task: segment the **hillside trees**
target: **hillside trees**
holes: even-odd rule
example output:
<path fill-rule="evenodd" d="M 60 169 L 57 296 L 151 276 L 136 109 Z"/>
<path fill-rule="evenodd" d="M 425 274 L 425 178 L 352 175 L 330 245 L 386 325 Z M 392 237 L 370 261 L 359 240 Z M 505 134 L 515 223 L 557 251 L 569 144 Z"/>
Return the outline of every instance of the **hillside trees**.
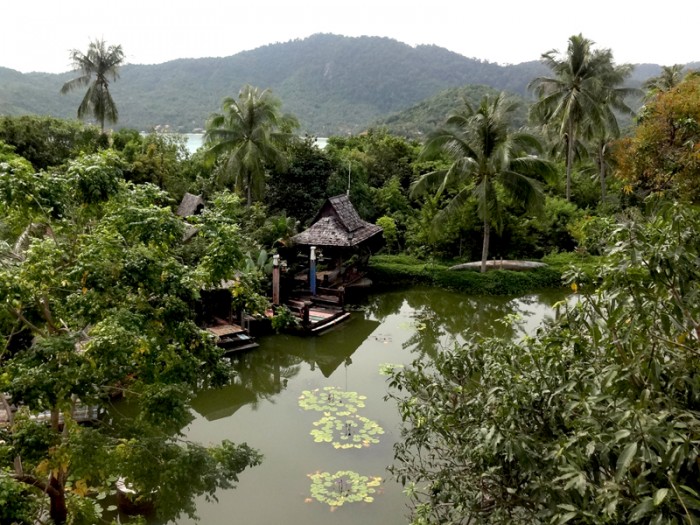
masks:
<path fill-rule="evenodd" d="M 404 424 L 395 452 L 394 475 L 405 484 L 413 503 L 413 523 L 505 524 L 546 523 L 694 523 L 700 516 L 700 488 L 697 458 L 700 451 L 700 420 L 698 416 L 700 335 L 698 294 L 700 242 L 700 213 L 682 204 L 660 203 L 646 218 L 634 213 L 614 230 L 598 277 L 600 286 L 559 305 L 559 315 L 536 335 L 517 341 L 468 338 L 464 345 L 414 362 L 412 367 L 396 370 L 391 381 Z M 569 277 L 574 285 L 580 276 L 574 272 Z"/>
<path fill-rule="evenodd" d="M 422 158 L 432 158 L 443 153 L 450 161 L 446 168 L 429 172 L 418 179 L 413 187 L 413 194 L 418 195 L 436 187 L 438 195 L 450 189 L 455 192 L 449 203 L 435 218 L 439 220 L 459 212 L 472 197 L 477 201 L 477 213 L 483 224 L 483 240 L 480 271 L 485 272 L 489 250 L 490 230 L 493 224 L 499 231 L 502 224 L 503 198 L 504 194 L 532 210 L 542 203 L 541 187 L 535 178 L 551 174 L 551 165 L 546 161 L 530 154 L 541 147 L 534 136 L 521 132 L 509 131 L 509 116 L 515 109 L 515 105 L 502 94 L 494 98 L 485 97 L 475 109 L 468 103 L 446 121 L 445 126 L 431 134 L 424 147 Z"/>
<path fill-rule="evenodd" d="M 166 522 L 182 513 L 194 515 L 194 497 L 203 494 L 212 495 L 217 487 L 230 487 L 240 471 L 261 461 L 259 454 L 247 446 L 228 443 L 207 447 L 181 440 L 180 429 L 189 421 L 188 402 L 196 388 L 224 383 L 232 373 L 220 359 L 220 351 L 194 321 L 194 307 L 202 288 L 233 277 L 235 272 L 246 275 L 242 247 L 245 243 L 238 228 L 215 213 L 202 218 L 203 241 L 217 244 L 202 257 L 184 266 L 180 252 L 184 225 L 170 210 L 168 196 L 151 184 L 136 186 L 123 182 L 120 163 L 110 151 L 73 160 L 66 170 L 50 173 L 6 169 L 7 163 L 0 163 L 0 195 L 4 240 L 0 261 L 0 320 L 2 331 L 0 390 L 3 403 L 20 407 L 0 436 L 0 485 L 33 501 L 49 500 L 49 514 L 54 522 L 95 523 L 99 509 L 89 497 L 110 489 L 116 476 L 125 476 L 140 494 L 157 494 L 156 509 Z M 77 425 L 75 411 L 79 405 L 108 408 L 117 394 L 136 404 L 133 418 L 103 418 L 93 428 Z M 255 300 L 256 294 L 241 278 L 240 297 Z M 48 425 L 32 418 L 44 410 L 49 416 Z"/>
<path fill-rule="evenodd" d="M 206 126 L 205 141 L 209 153 L 212 157 L 221 159 L 220 174 L 224 183 L 232 181 L 238 190 L 244 192 L 248 205 L 263 197 L 267 170 L 273 167 L 282 168 L 286 160 L 282 150 L 283 145 L 291 141 L 296 137 L 290 132 L 299 125 L 295 117 L 280 113 L 281 102 L 268 90 L 261 90 L 246 84 L 240 91 L 237 99 L 226 97 L 222 102 L 222 112 L 211 114 Z"/>
<path fill-rule="evenodd" d="M 99 130 L 93 126 L 86 126 L 79 122 L 66 120 L 50 117 L 25 115 L 16 117 L 6 116 L 0 116 L 0 140 L 14 147 L 16 153 L 31 163 L 37 171 L 55 166 L 59 166 L 80 153 L 94 153 L 101 145 Z"/>
<path fill-rule="evenodd" d="M 641 198 L 652 192 L 664 193 L 669 197 L 695 203 L 700 201 L 700 75 L 690 74 L 677 87 L 664 91 L 659 91 L 656 97 L 648 102 L 641 112 L 638 124 L 632 137 L 621 141 L 616 150 L 616 156 L 619 166 L 617 174 L 625 183 L 629 192 L 636 192 Z"/>
<path fill-rule="evenodd" d="M 117 80 L 119 67 L 124 62 L 125 56 L 120 45 L 107 46 L 103 39 L 90 42 L 87 53 L 75 49 L 70 52 L 70 58 L 74 68 L 81 75 L 63 84 L 60 92 L 64 94 L 81 87 L 89 87 L 77 110 L 77 116 L 80 120 L 90 115 L 99 122 L 102 133 L 104 133 L 105 121 L 115 123 L 118 119 L 118 110 L 109 90 L 109 82 Z"/>

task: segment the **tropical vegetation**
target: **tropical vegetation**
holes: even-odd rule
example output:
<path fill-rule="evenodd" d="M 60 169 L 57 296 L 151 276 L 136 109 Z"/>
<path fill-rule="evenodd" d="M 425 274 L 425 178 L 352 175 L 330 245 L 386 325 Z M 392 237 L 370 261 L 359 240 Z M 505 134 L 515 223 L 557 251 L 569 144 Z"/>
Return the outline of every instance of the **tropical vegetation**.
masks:
<path fill-rule="evenodd" d="M 621 86 L 633 71 L 631 65 L 615 65 L 610 49 L 594 49 L 592 41 L 579 34 L 569 39 L 566 55 L 562 57 L 555 49 L 542 55 L 542 61 L 554 72 L 554 77 L 537 77 L 529 85 L 535 92 L 539 100 L 532 106 L 533 115 L 543 126 L 546 131 L 551 132 L 564 144 L 566 164 L 566 199 L 571 200 L 571 179 L 575 152 L 579 145 L 580 136 L 587 134 L 596 137 L 619 136 L 616 112 L 632 113 L 624 99 L 633 92 Z"/>
<path fill-rule="evenodd" d="M 61 90 L 63 94 L 78 88 L 87 86 L 88 88 L 78 108 L 77 113 L 78 118 L 82 119 L 90 115 L 94 117 L 100 125 L 100 129 L 104 134 L 105 122 L 116 123 L 118 119 L 118 110 L 109 90 L 109 82 L 117 80 L 119 66 L 125 61 L 124 53 L 120 45 L 107 46 L 104 40 L 96 40 L 90 43 L 88 50 L 85 54 L 79 50 L 71 50 L 70 55 L 74 69 L 81 75 L 63 84 Z"/>
<path fill-rule="evenodd" d="M 263 460 L 252 444 L 219 443 L 205 446 L 183 439 L 196 390 L 234 381 L 236 373 L 200 325 L 201 295 L 227 281 L 234 307 L 252 313 L 266 311 L 269 260 L 312 220 L 325 198 L 347 193 L 361 217 L 384 228 L 386 247 L 372 258 L 369 271 L 379 286 L 419 283 L 475 294 L 510 294 L 566 284 L 576 295 L 559 305 L 560 314 L 537 334 L 519 341 L 465 339 L 466 343 L 444 352 L 428 351 L 413 366 L 392 371 L 390 384 L 405 424 L 395 450 L 393 473 L 410 494 L 413 523 L 691 523 L 699 519 L 697 383 L 698 323 L 698 131 L 700 127 L 700 76 L 673 66 L 648 82 L 644 105 L 628 129 L 618 119 L 631 108 L 630 66 L 615 64 L 612 53 L 575 34 L 564 55 L 549 51 L 530 79 L 535 98 L 529 109 L 506 92 L 467 88 L 429 102 L 441 115 L 432 126 L 401 136 L 382 126 L 330 138 L 322 149 L 311 136 L 296 137 L 297 124 L 270 90 L 245 84 L 236 97 L 227 93 L 207 124 L 205 147 L 193 153 L 177 135 L 125 129 L 105 133 L 104 124 L 118 115 L 107 86 L 90 75 L 113 80 L 122 48 L 93 42 L 87 54 L 72 52 L 83 74 L 65 86 L 89 85 L 81 116 L 92 115 L 99 126 L 49 117 L 5 116 L 0 118 L 0 410 L 7 422 L 0 426 L 0 523 L 33 523 L 48 516 L 56 523 L 109 522 L 116 478 L 121 477 L 153 504 L 162 521 L 196 513 L 196 498 L 233 485 L 241 472 Z M 312 476 L 314 497 L 334 508 L 349 501 L 371 501 L 380 478 L 342 470 Z M 338 413 L 318 422 L 314 439 L 342 447 L 369 446 L 383 429 L 371 420 Z M 536 259 L 549 265 L 529 273 L 454 271 L 454 264 L 490 259 Z M 359 394 L 308 390 L 300 406 L 332 413 L 325 402 L 335 395 L 362 407 Z M 185 193 L 201 196 L 205 204 L 201 214 L 183 218 L 174 212 Z M 100 420 L 91 427 L 78 422 L 83 407 L 96 407 Z M 362 439 L 348 444 L 333 433 L 350 425 Z M 329 481 L 346 487 L 338 496 L 325 490 Z M 427 56 L 440 57 L 437 49 L 420 49 Z M 286 312 L 275 326 L 281 329 L 290 319 Z"/>
<path fill-rule="evenodd" d="M 280 102 L 267 90 L 262 91 L 246 84 L 239 93 L 238 100 L 227 96 L 222 102 L 222 113 L 212 114 L 206 126 L 205 142 L 209 147 L 208 154 L 215 159 L 222 159 L 218 171 L 224 182 L 232 180 L 237 189 L 244 191 L 248 205 L 252 205 L 253 199 L 260 200 L 264 192 L 266 169 L 273 167 L 285 169 L 285 159 L 280 149 L 294 138 L 292 131 L 298 124 L 293 116 L 280 114 Z"/>
<path fill-rule="evenodd" d="M 502 230 L 502 204 L 499 194 L 518 201 L 528 212 L 542 205 L 543 196 L 536 177 L 543 178 L 553 171 L 549 163 L 533 154 L 541 152 L 540 144 L 534 136 L 520 132 L 509 133 L 509 114 L 513 112 L 516 106 L 501 94 L 492 99 L 485 97 L 476 110 L 467 102 L 462 110 L 448 118 L 446 125 L 429 136 L 422 155 L 425 160 L 443 152 L 450 160 L 449 167 L 424 174 L 413 186 L 413 196 L 426 191 L 426 187 L 437 186 L 438 196 L 449 188 L 455 188 L 455 194 L 447 205 L 435 218 L 436 226 L 440 225 L 444 216 L 457 213 L 464 207 L 470 197 L 476 199 L 478 216 L 483 224 L 483 243 L 481 259 L 481 271 L 485 272 L 489 253 L 490 229 L 493 222 L 498 232 Z"/>

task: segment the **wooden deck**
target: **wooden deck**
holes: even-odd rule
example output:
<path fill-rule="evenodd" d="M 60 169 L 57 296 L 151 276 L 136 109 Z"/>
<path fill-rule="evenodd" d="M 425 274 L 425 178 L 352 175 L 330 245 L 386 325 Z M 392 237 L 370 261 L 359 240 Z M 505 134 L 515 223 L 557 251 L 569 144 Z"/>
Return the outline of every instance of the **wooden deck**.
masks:
<path fill-rule="evenodd" d="M 342 322 L 350 317 L 350 313 L 345 311 L 342 307 L 333 304 L 336 298 L 328 296 L 325 300 L 323 296 L 317 296 L 307 300 L 296 299 L 287 301 L 286 305 L 301 321 L 301 326 L 298 331 L 309 334 L 318 334 Z"/>
<path fill-rule="evenodd" d="M 223 349 L 225 355 L 257 348 L 259 345 L 248 333 L 244 328 L 236 324 L 223 323 L 217 325 L 205 328 L 209 333 L 213 334 L 216 338 L 217 345 Z"/>

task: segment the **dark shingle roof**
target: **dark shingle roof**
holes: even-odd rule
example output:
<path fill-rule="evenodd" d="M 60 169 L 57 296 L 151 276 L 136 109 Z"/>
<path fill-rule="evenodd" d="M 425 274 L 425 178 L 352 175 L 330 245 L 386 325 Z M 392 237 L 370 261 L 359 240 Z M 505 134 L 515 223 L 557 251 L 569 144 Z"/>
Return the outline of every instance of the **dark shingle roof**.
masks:
<path fill-rule="evenodd" d="M 370 238 L 382 233 L 382 228 L 362 220 L 346 195 L 340 195 L 327 200 L 308 229 L 293 237 L 294 244 L 306 245 L 344 247 L 356 246 Z"/>

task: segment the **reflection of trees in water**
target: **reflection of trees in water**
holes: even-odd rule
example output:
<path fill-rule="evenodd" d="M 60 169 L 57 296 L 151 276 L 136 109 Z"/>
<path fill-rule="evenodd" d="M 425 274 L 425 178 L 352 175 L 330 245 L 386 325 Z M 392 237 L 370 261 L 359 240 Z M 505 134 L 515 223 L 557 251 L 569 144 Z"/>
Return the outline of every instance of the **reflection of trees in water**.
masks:
<path fill-rule="evenodd" d="M 422 355 L 426 354 L 434 358 L 437 351 L 444 343 L 443 338 L 446 334 L 442 324 L 438 320 L 437 316 L 430 308 L 422 307 L 413 314 L 414 322 L 413 333 L 409 339 L 402 344 L 402 348 L 416 351 Z"/>
<path fill-rule="evenodd" d="M 389 316 L 398 314 L 404 306 L 409 306 L 413 311 L 412 316 L 414 320 L 413 332 L 410 338 L 403 344 L 403 348 L 433 356 L 441 346 L 470 337 L 496 337 L 510 339 L 518 337 L 524 333 L 521 324 L 533 315 L 534 306 L 538 304 L 552 305 L 555 299 L 561 299 L 560 294 L 535 294 L 514 299 L 506 297 L 492 296 L 470 296 L 438 289 L 427 288 L 388 293 L 372 297 L 367 305 L 366 312 L 382 320 Z"/>
<path fill-rule="evenodd" d="M 235 383 L 239 384 L 256 394 L 256 401 L 252 404 L 255 406 L 260 399 L 270 400 L 286 386 L 288 381 L 299 373 L 301 369 L 301 358 L 273 348 L 274 349 L 260 349 L 237 356 L 232 357 L 232 365 L 236 373 Z"/>

